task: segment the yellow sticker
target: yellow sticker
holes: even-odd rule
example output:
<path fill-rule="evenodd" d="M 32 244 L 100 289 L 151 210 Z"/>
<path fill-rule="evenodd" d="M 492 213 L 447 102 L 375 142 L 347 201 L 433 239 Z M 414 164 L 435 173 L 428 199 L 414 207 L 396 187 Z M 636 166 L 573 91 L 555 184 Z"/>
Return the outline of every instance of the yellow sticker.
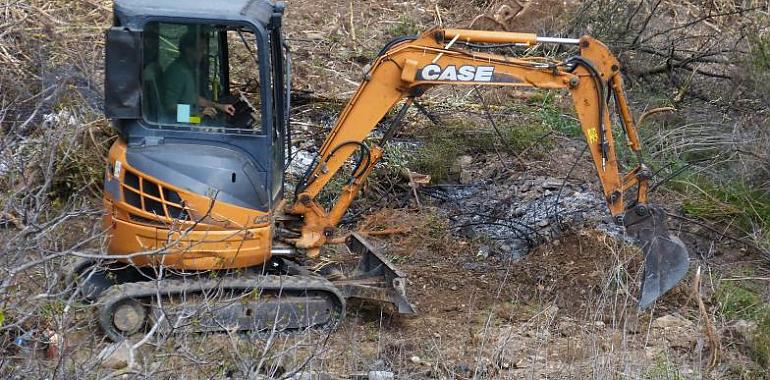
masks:
<path fill-rule="evenodd" d="M 596 128 L 592 128 L 588 130 L 588 132 L 587 136 L 590 144 L 595 144 L 598 142 L 599 138 Z"/>
<path fill-rule="evenodd" d="M 192 124 L 200 124 L 201 122 L 201 117 L 197 116 L 190 116 L 189 118 L 189 122 Z"/>

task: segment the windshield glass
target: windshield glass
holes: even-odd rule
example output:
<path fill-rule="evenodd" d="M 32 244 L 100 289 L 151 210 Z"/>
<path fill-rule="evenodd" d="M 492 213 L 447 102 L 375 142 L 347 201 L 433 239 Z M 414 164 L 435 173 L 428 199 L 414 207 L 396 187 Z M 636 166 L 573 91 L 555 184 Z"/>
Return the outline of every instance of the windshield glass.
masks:
<path fill-rule="evenodd" d="M 257 46 L 253 36 L 248 40 L 222 26 L 157 22 L 146 24 L 143 36 L 144 51 L 143 74 L 143 112 L 145 120 L 151 123 L 165 126 L 191 128 L 201 127 L 208 131 L 220 131 L 224 129 L 235 129 L 261 132 L 259 73 L 258 59 L 256 53 Z M 230 62 L 231 50 L 238 52 L 245 51 L 249 59 L 238 59 L 237 66 Z"/>

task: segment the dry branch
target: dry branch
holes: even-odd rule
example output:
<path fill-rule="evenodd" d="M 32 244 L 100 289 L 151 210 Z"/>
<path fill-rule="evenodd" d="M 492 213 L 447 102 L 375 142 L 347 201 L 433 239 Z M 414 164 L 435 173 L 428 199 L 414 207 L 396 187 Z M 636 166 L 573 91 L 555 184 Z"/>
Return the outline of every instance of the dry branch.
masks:
<path fill-rule="evenodd" d="M 700 288 L 701 284 L 701 267 L 698 266 L 692 287 L 692 294 L 697 303 L 700 314 L 705 324 L 705 331 L 709 340 L 710 350 L 710 358 L 708 366 L 709 370 L 715 368 L 719 361 L 721 353 L 721 343 L 718 334 L 715 329 L 702 299 Z"/>

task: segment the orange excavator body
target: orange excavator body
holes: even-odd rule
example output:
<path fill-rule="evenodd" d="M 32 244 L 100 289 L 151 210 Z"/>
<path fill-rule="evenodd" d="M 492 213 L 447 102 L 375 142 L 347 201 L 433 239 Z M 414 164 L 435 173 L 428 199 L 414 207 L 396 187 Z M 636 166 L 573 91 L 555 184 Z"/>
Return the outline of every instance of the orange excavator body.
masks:
<path fill-rule="evenodd" d="M 186 270 L 201 270 L 247 268 L 261 265 L 271 259 L 272 231 L 269 213 L 221 202 L 216 202 L 214 198 L 194 193 L 149 176 L 130 166 L 125 156 L 126 146 L 124 141 L 118 140 L 112 147 L 109 153 L 110 170 L 105 173 L 108 182 L 113 181 L 119 184 L 122 197 L 118 199 L 110 192 L 105 192 L 104 199 L 104 226 L 109 235 L 108 252 L 122 261 L 141 267 L 162 265 L 171 268 Z M 174 208 L 189 214 L 189 218 L 171 218 Z M 126 201 L 129 196 L 140 201 L 133 204 Z M 121 163 L 120 169 L 115 170 L 117 161 Z M 125 179 L 130 176 L 135 177 L 135 181 Z M 156 204 L 155 208 L 147 207 L 150 203 Z"/>

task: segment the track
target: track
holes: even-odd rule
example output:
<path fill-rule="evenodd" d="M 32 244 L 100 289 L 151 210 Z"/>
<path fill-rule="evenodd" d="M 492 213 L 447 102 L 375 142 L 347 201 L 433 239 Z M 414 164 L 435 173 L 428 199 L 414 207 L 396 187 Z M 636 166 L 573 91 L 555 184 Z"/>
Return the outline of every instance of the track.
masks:
<path fill-rule="evenodd" d="M 98 321 L 105 332 L 113 341 L 119 341 L 159 323 L 163 331 L 172 332 L 254 331 L 266 333 L 302 331 L 310 328 L 319 329 L 334 328 L 345 315 L 345 300 L 338 290 L 328 281 L 318 277 L 265 275 L 246 275 L 238 278 L 201 278 L 167 279 L 113 285 L 98 297 Z"/>

